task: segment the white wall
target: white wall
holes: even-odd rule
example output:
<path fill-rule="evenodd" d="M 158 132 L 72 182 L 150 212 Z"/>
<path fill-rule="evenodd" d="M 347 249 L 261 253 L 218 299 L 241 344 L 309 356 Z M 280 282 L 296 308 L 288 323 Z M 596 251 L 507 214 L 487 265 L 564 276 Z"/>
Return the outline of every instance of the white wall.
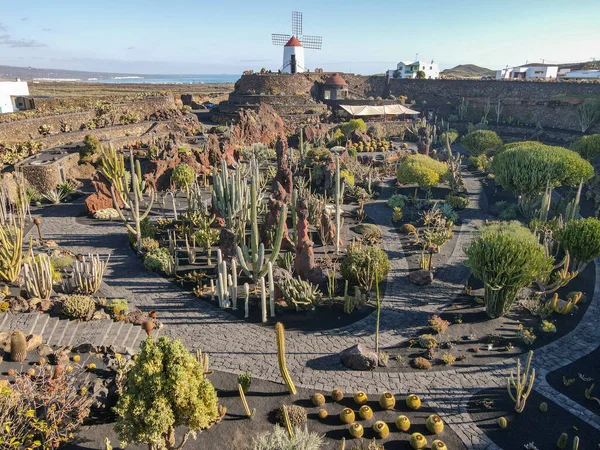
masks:
<path fill-rule="evenodd" d="M 299 46 L 284 46 L 283 62 L 282 67 L 282 72 L 287 73 L 291 73 L 291 55 L 295 53 L 296 59 L 296 73 L 306 72 L 304 57 L 304 48 Z"/>
<path fill-rule="evenodd" d="M 424 71 L 426 79 L 435 79 L 439 78 L 439 68 L 437 63 L 419 61 L 413 62 L 399 62 L 397 66 L 398 73 L 400 78 L 416 78 L 416 76 L 418 71 Z"/>
<path fill-rule="evenodd" d="M 25 96 L 29 95 L 29 92 L 27 82 L 18 81 L 14 82 L 0 82 L 0 113 L 8 113 L 15 112 L 11 96 Z"/>

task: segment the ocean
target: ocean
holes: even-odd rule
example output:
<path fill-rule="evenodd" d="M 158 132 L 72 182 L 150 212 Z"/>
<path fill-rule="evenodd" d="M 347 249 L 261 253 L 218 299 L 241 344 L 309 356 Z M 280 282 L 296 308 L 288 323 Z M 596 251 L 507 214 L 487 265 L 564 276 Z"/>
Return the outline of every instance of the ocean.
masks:
<path fill-rule="evenodd" d="M 237 74 L 192 74 L 190 75 L 157 75 L 123 76 L 117 76 L 109 78 L 90 78 L 82 81 L 123 84 L 124 83 L 137 83 L 160 84 L 193 84 L 216 83 L 221 83 L 236 82 L 241 76 Z"/>

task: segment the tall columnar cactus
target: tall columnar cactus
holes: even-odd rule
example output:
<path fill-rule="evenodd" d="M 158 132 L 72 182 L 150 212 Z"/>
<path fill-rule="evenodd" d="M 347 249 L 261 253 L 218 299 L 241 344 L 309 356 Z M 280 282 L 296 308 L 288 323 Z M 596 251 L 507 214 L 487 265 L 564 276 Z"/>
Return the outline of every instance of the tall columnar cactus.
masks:
<path fill-rule="evenodd" d="M 262 323 L 266 323 L 268 321 L 267 316 L 267 303 L 266 296 L 265 281 L 263 276 L 259 280 L 260 291 L 261 301 L 261 311 Z"/>
<path fill-rule="evenodd" d="M 460 191 L 464 184 L 462 176 L 462 165 L 463 155 L 457 152 L 455 157 L 453 156 L 451 147 L 448 135 L 446 133 L 446 140 L 445 144 L 446 150 L 448 157 L 447 163 L 449 168 L 449 181 L 450 187 L 452 192 L 456 192 Z"/>
<path fill-rule="evenodd" d="M 122 153 L 117 151 L 111 146 L 101 148 L 103 149 L 99 161 L 99 170 L 102 174 L 114 187 L 121 201 L 128 207 L 129 205 L 127 194 L 128 188 L 124 158 Z"/>
<path fill-rule="evenodd" d="M 118 196 L 116 189 L 115 184 L 111 182 L 111 192 L 113 204 L 121 219 L 132 234 L 136 237 L 137 251 L 141 253 L 142 247 L 141 222 L 147 217 L 154 203 L 154 194 L 150 194 L 150 199 L 144 212 L 140 211 L 141 204 L 144 202 L 142 188 L 143 184 L 138 178 L 138 173 L 136 173 L 136 168 L 134 160 L 133 152 L 130 152 L 131 188 L 131 192 L 125 192 L 126 196 L 129 200 L 130 209 L 129 212 L 133 225 L 129 223 L 122 210 L 119 205 Z M 123 176 L 123 181 L 127 187 L 127 181 L 125 176 Z"/>
<path fill-rule="evenodd" d="M 245 300 L 244 304 L 245 318 L 249 318 L 249 300 L 250 292 L 248 283 L 244 283 L 244 296 Z"/>
<path fill-rule="evenodd" d="M 281 210 L 278 226 L 272 244 L 272 250 L 269 258 L 265 261 L 265 251 L 264 244 L 260 242 L 258 220 L 259 201 L 258 194 L 258 190 L 259 176 L 253 176 L 251 181 L 250 198 L 251 244 L 249 249 L 244 243 L 243 247 L 237 246 L 236 253 L 241 267 L 248 276 L 256 283 L 260 277 L 264 277 L 268 270 L 268 262 L 274 263 L 279 255 L 279 251 L 281 246 L 287 213 L 287 207 L 284 205 Z"/>
<path fill-rule="evenodd" d="M 82 256 L 80 260 L 75 260 L 73 264 L 73 270 L 71 276 L 63 280 L 63 289 L 69 293 L 75 292 L 83 294 L 94 294 L 99 290 L 102 282 L 104 273 L 110 259 L 110 254 L 105 261 L 101 261 L 99 254 L 93 255 L 91 254 L 86 258 Z"/>
<path fill-rule="evenodd" d="M 227 265 L 226 261 L 222 261 L 217 267 L 218 269 L 218 277 L 216 283 L 216 291 L 219 304 L 219 307 L 224 308 L 229 305 L 229 286 L 227 274 Z"/>
<path fill-rule="evenodd" d="M 515 411 L 520 413 L 524 410 L 527 399 L 531 392 L 534 383 L 535 375 L 535 369 L 532 369 L 530 374 L 530 367 L 533 354 L 533 351 L 529 351 L 526 365 L 524 373 L 521 375 L 521 365 L 520 358 L 517 362 L 517 373 L 515 378 L 514 373 L 512 370 L 507 382 L 507 388 L 509 396 L 515 403 Z M 512 392 L 513 388 L 515 392 Z"/>
<path fill-rule="evenodd" d="M 268 269 L 268 276 L 269 296 L 270 316 L 275 318 L 275 290 L 273 274 L 273 267 L 270 261 L 267 263 Z"/>
<path fill-rule="evenodd" d="M 0 226 L 0 280 L 11 283 L 17 280 L 23 263 L 28 261 L 31 257 L 31 238 L 29 244 L 29 248 L 25 254 L 23 254 L 24 226 L 22 220 L 12 220 L 12 222 Z"/>
<path fill-rule="evenodd" d="M 23 362 L 27 357 L 27 344 L 25 336 L 22 332 L 16 331 L 11 334 L 11 339 L 10 343 L 11 347 L 11 361 L 16 362 Z"/>
<path fill-rule="evenodd" d="M 247 417 L 250 418 L 253 416 L 256 410 L 254 407 L 251 412 L 249 408 L 244 391 L 242 386 L 238 383 L 238 389 L 243 406 Z"/>
<path fill-rule="evenodd" d="M 235 309 L 237 308 L 238 284 L 238 280 L 237 263 L 234 257 L 231 262 L 231 275 L 230 292 L 230 296 L 232 304 L 232 308 Z"/>
<path fill-rule="evenodd" d="M 298 241 L 296 230 L 297 229 L 298 217 L 297 212 L 296 205 L 298 198 L 298 190 L 293 188 L 292 194 L 292 198 L 290 206 L 291 217 L 292 221 L 292 228 L 294 231 L 292 235 L 292 238 L 294 245 L 297 245 Z"/>
<path fill-rule="evenodd" d="M 303 128 L 300 128 L 299 139 L 300 162 L 300 165 L 303 166 L 304 164 L 304 137 Z"/>
<path fill-rule="evenodd" d="M 335 181 L 335 219 L 336 223 L 335 238 L 335 242 L 336 254 L 339 254 L 341 242 L 341 229 L 343 225 L 342 212 L 341 204 L 343 203 L 343 200 L 345 184 L 341 181 L 340 176 L 340 169 L 339 158 L 340 157 L 336 156 Z"/>
<path fill-rule="evenodd" d="M 580 201 L 583 184 L 583 179 L 580 183 L 577 193 L 574 199 L 573 199 L 565 206 L 564 221 L 565 223 L 578 218 L 580 209 Z"/>
<path fill-rule="evenodd" d="M 223 160 L 221 170 L 219 173 L 216 167 L 213 167 L 213 191 L 212 196 L 213 206 L 221 215 L 225 221 L 226 227 L 231 230 L 243 241 L 247 222 L 250 198 L 247 186 L 247 178 L 243 176 L 239 164 L 234 172 L 230 174 L 225 161 Z M 258 166 L 253 158 L 251 162 L 251 173 L 253 178 L 258 175 Z"/>
<path fill-rule="evenodd" d="M 281 374 L 284 381 L 291 395 L 296 395 L 296 389 L 287 369 L 285 353 L 285 332 L 284 327 L 282 323 L 278 322 L 276 325 L 276 335 L 278 355 L 278 361 Z"/>
<path fill-rule="evenodd" d="M 44 300 L 48 300 L 52 293 L 53 282 L 52 275 L 53 274 L 50 259 L 46 254 L 40 254 L 37 258 L 33 259 L 29 262 L 24 264 L 24 273 L 25 289 L 29 298 L 38 298 Z"/>

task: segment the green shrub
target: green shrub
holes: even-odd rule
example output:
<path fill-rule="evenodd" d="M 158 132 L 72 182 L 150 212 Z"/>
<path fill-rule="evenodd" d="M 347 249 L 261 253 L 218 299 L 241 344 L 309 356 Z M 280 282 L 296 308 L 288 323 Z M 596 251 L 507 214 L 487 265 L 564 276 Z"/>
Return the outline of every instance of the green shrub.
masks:
<path fill-rule="evenodd" d="M 342 169 L 340 172 L 340 179 L 345 181 L 344 182 L 348 185 L 352 186 L 355 184 L 355 180 L 354 175 L 350 171 L 346 169 Z"/>
<path fill-rule="evenodd" d="M 377 225 L 368 223 L 361 223 L 351 228 L 352 231 L 360 235 L 364 238 L 368 240 L 377 241 L 382 238 L 382 234 L 381 230 Z"/>
<path fill-rule="evenodd" d="M 61 312 L 64 316 L 74 320 L 89 320 L 95 312 L 96 307 L 96 303 L 93 298 L 85 295 L 66 295 L 62 301 Z"/>
<path fill-rule="evenodd" d="M 154 238 L 156 234 L 156 228 L 149 218 L 144 218 L 140 223 L 140 231 L 142 239 L 145 238 Z M 133 245 L 135 245 L 137 241 L 136 237 L 132 232 L 128 231 L 129 242 Z"/>
<path fill-rule="evenodd" d="M 330 150 L 326 148 L 322 147 L 320 148 L 311 148 L 306 152 L 305 159 L 306 164 L 310 166 L 314 166 L 320 163 L 326 163 L 330 158 L 332 154 Z"/>
<path fill-rule="evenodd" d="M 541 192 L 545 190 L 547 183 L 554 187 L 562 185 L 574 186 L 579 184 L 582 179 L 586 181 L 594 175 L 594 170 L 590 163 L 581 158 L 577 153 L 561 147 L 554 147 L 532 142 L 514 146 L 496 155 L 492 161 L 492 170 L 495 176 L 496 182 L 506 189 L 510 190 L 516 195 L 520 197 L 520 204 L 533 202 Z"/>
<path fill-rule="evenodd" d="M 261 165 L 271 160 L 276 158 L 276 154 L 275 150 L 270 148 L 266 145 L 262 143 L 255 143 L 251 145 L 242 149 L 240 153 L 242 157 L 245 161 L 251 161 L 254 156 L 257 163 Z"/>
<path fill-rule="evenodd" d="M 504 222 L 483 226 L 477 236 L 466 250 L 467 259 L 465 263 L 473 272 L 474 276 L 484 282 L 484 297 L 487 314 L 493 318 L 501 316 L 509 312 L 519 290 L 529 285 L 537 278 L 549 277 L 553 264 L 553 258 L 546 256 L 544 248 L 533 234 L 517 222 Z"/>
<path fill-rule="evenodd" d="M 396 173 L 398 181 L 403 184 L 416 184 L 422 187 L 433 187 L 446 178 L 448 171 L 448 166 L 425 155 L 418 154 L 408 156 L 401 161 Z"/>
<path fill-rule="evenodd" d="M 117 415 L 115 429 L 122 444 L 146 444 L 149 448 L 162 449 L 171 449 L 176 447 L 169 444 L 170 437 L 174 438 L 177 427 L 184 427 L 188 433 L 209 428 L 219 417 L 217 394 L 211 382 L 204 376 L 202 365 L 184 346 L 180 340 L 171 340 L 166 336 L 162 336 L 156 342 L 151 336 L 141 344 L 141 353 L 128 373 L 126 386 L 114 410 Z"/>
<path fill-rule="evenodd" d="M 502 146 L 502 141 L 495 132 L 488 130 L 476 130 L 464 136 L 461 140 L 462 145 L 467 148 L 472 156 L 479 156 L 490 152 L 496 150 Z"/>
<path fill-rule="evenodd" d="M 475 167 L 478 170 L 484 173 L 488 173 L 491 168 L 491 159 L 486 155 L 484 154 L 479 156 L 470 156 L 468 159 L 470 165 Z"/>
<path fill-rule="evenodd" d="M 390 269 L 390 264 L 388 256 L 382 248 L 374 246 L 364 247 L 359 244 L 350 244 L 347 248 L 347 257 L 342 261 L 340 269 L 342 276 L 351 284 L 359 286 L 366 290 L 370 290 L 376 278 L 381 281 L 385 279 Z"/>
<path fill-rule="evenodd" d="M 51 257 L 51 263 L 53 268 L 57 270 L 62 270 L 72 265 L 75 259 L 70 255 L 66 254 L 53 254 Z"/>
<path fill-rule="evenodd" d="M 123 299 L 113 299 L 107 306 L 106 308 L 110 313 L 113 318 L 120 315 L 125 315 L 129 312 L 129 308 L 127 300 Z"/>
<path fill-rule="evenodd" d="M 453 207 L 448 203 L 436 203 L 434 207 L 435 210 L 439 210 L 442 216 L 447 220 L 453 223 L 457 223 L 459 220 L 459 215 L 455 212 Z"/>
<path fill-rule="evenodd" d="M 446 197 L 446 202 L 453 208 L 457 210 L 461 210 L 466 208 L 469 204 L 469 199 L 466 197 L 461 196 L 452 194 L 448 194 Z"/>
<path fill-rule="evenodd" d="M 457 131 L 452 129 L 449 131 L 445 131 L 440 134 L 439 138 L 442 145 L 446 145 L 447 139 L 451 145 L 452 144 L 458 139 L 459 135 Z"/>
<path fill-rule="evenodd" d="M 389 198 L 387 202 L 387 206 L 391 208 L 397 208 L 395 207 L 403 208 L 408 200 L 408 198 L 406 195 L 398 194 L 394 194 Z"/>
<path fill-rule="evenodd" d="M 500 201 L 495 203 L 495 207 L 497 211 L 497 215 L 500 219 L 505 220 L 513 220 L 517 218 L 518 214 L 518 208 L 516 204 L 510 203 L 506 201 Z"/>
<path fill-rule="evenodd" d="M 584 136 L 579 139 L 573 143 L 572 149 L 585 159 L 590 161 L 600 155 L 600 134 L 594 134 L 592 135 Z"/>
<path fill-rule="evenodd" d="M 175 184 L 179 189 L 183 189 L 191 185 L 195 181 L 196 175 L 194 169 L 190 166 L 186 164 L 179 164 L 173 171 L 171 177 L 171 182 Z"/>
<path fill-rule="evenodd" d="M 85 152 L 88 154 L 96 154 L 100 152 L 101 150 L 101 145 L 99 139 L 95 135 L 89 134 L 84 137 L 83 142 L 83 143 L 85 147 Z"/>
<path fill-rule="evenodd" d="M 565 225 L 564 229 L 559 232 L 559 239 L 565 250 L 569 252 L 575 266 L 579 266 L 577 270 L 582 270 L 585 265 L 600 255 L 600 220 L 591 217 L 578 220 L 571 220 Z"/>
<path fill-rule="evenodd" d="M 341 129 L 345 136 L 349 136 L 353 131 L 357 130 L 361 131 L 366 132 L 367 128 L 365 123 L 363 119 L 352 119 L 342 124 Z"/>
<path fill-rule="evenodd" d="M 160 246 L 159 241 L 151 237 L 143 237 L 141 240 L 142 250 L 147 253 L 159 248 Z"/>
<path fill-rule="evenodd" d="M 170 264 L 172 258 L 170 253 L 168 249 L 164 248 L 158 248 L 153 250 L 145 256 L 143 263 L 145 268 L 151 271 L 156 272 L 164 272 L 166 267 Z"/>

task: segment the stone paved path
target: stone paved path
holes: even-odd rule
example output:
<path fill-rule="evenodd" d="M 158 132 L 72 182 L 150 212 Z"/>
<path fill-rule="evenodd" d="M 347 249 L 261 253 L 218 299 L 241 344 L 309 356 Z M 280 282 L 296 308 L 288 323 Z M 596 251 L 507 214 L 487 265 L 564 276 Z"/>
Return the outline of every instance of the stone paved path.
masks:
<path fill-rule="evenodd" d="M 97 252 L 111 255 L 111 263 L 105 280 L 117 296 L 126 298 L 142 310 L 154 309 L 165 326 L 160 332 L 182 339 L 191 350 L 201 347 L 211 355 L 212 369 L 237 373 L 248 370 L 257 378 L 280 382 L 273 327 L 244 322 L 180 289 L 160 276 L 146 271 L 140 261 L 129 248 L 124 226 L 118 223 L 80 221 L 75 216 L 83 211 L 81 204 L 44 208 L 42 228 L 44 236 L 77 253 Z M 403 393 L 412 392 L 422 395 L 454 429 L 470 449 L 498 449 L 472 422 L 466 410 L 466 403 L 474 393 L 484 388 L 505 386 L 507 376 L 516 361 L 511 358 L 491 365 L 432 372 L 405 373 L 349 372 L 341 364 L 337 355 L 340 351 L 356 343 L 374 345 L 375 318 L 373 314 L 349 326 L 332 330 L 308 332 L 286 331 L 286 343 L 289 369 L 297 385 L 327 391 L 338 386 L 348 393 L 362 389 L 372 394 L 386 390 Z M 463 250 L 472 238 L 474 230 L 485 221 L 487 207 L 479 181 L 466 173 L 465 183 L 471 202 L 462 215 L 463 220 L 455 250 L 445 265 L 439 268 L 434 283 L 424 288 L 413 286 L 407 279 L 408 269 L 401 245 L 391 223 L 391 211 L 383 205 L 394 189 L 389 181 L 380 199 L 366 206 L 368 215 L 382 228 L 383 246 L 390 256 L 391 268 L 382 305 L 380 343 L 382 347 L 398 345 L 424 324 L 429 316 L 451 301 L 462 289 L 469 275 L 468 269 L 462 264 L 465 258 Z M 535 389 L 551 398 L 562 400 L 569 409 L 600 430 L 600 419 L 582 406 L 564 398 L 546 383 L 545 374 L 590 353 L 600 343 L 600 329 L 594 324 L 600 312 L 599 292 L 596 288 L 592 302 L 580 324 L 575 330 L 553 343 L 536 351 L 533 362 L 538 374 Z M 88 340 L 94 329 L 87 325 L 74 330 L 70 340 Z M 125 332 L 114 327 L 107 331 L 107 337 L 119 342 Z M 135 343 L 141 338 L 136 331 Z"/>

